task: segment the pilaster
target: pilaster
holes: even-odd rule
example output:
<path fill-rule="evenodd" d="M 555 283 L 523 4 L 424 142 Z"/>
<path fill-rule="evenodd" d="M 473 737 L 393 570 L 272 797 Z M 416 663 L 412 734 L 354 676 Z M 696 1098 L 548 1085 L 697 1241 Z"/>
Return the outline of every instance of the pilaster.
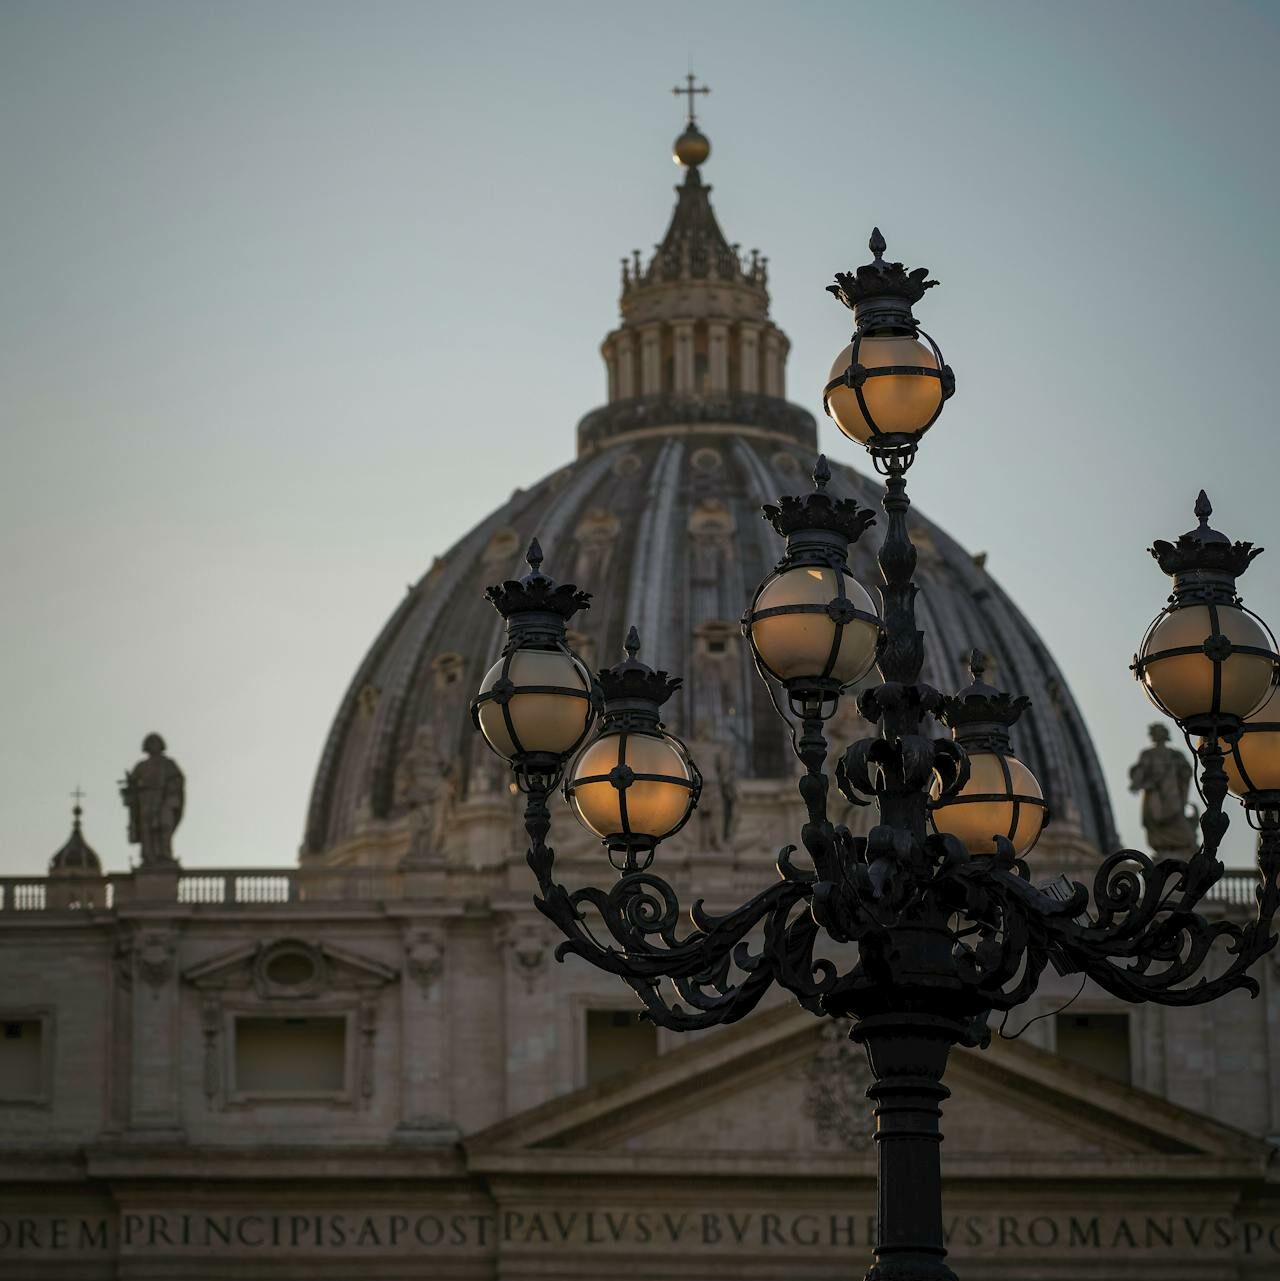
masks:
<path fill-rule="evenodd" d="M 662 323 L 653 323 L 643 327 L 640 334 L 641 376 L 641 386 L 640 391 L 642 395 L 656 395 L 662 391 L 662 368 L 661 351 Z"/>
<path fill-rule="evenodd" d="M 714 321 L 707 324 L 708 352 L 708 364 L 711 393 L 721 394 L 729 392 L 729 365 L 728 361 L 729 327 L 727 323 Z"/>
<path fill-rule="evenodd" d="M 757 393 L 760 389 L 759 362 L 761 325 L 743 321 L 739 326 L 739 362 L 740 390 L 745 393 Z"/>
<path fill-rule="evenodd" d="M 678 393 L 688 393 L 694 391 L 694 325 L 692 321 L 677 321 L 672 326 L 674 357 L 674 391 Z"/>
<path fill-rule="evenodd" d="M 178 932 L 172 920 L 142 920 L 135 925 L 130 953 L 132 1002 L 132 1027 L 130 1065 L 129 1133 L 132 1137 L 163 1139 L 182 1137 L 179 1091 L 180 1055 L 180 1018 L 177 956 Z"/>

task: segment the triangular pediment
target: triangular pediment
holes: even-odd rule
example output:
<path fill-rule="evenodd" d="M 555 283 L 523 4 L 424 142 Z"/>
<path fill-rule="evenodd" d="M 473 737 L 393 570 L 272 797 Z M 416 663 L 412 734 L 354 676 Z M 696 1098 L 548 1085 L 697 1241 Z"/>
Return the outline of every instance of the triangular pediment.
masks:
<path fill-rule="evenodd" d="M 273 940 L 261 940 L 238 946 L 208 958 L 183 970 L 183 980 L 202 990 L 254 989 L 263 997 L 283 998 L 309 996 L 334 988 L 376 989 L 397 980 L 399 971 L 375 959 L 323 941 L 284 937 Z"/>
<path fill-rule="evenodd" d="M 774 1165 L 873 1169 L 872 1116 L 865 1090 L 870 1081 L 862 1050 L 846 1041 L 842 1027 L 789 1006 L 756 1015 L 733 1028 L 710 1033 L 631 1072 L 548 1103 L 472 1137 L 466 1144 L 474 1162 L 515 1152 L 610 1157 L 653 1158 L 669 1155 L 715 1163 L 727 1157 L 758 1157 Z M 1256 1166 L 1270 1154 L 1267 1144 L 1167 1101 L 1112 1081 L 1024 1042 L 997 1041 L 986 1051 L 954 1051 L 946 1080 L 953 1094 L 944 1109 L 945 1155 L 949 1168 L 1002 1159 L 1043 1169 L 1055 1162 L 1081 1170 L 1096 1163 L 1199 1159 Z"/>

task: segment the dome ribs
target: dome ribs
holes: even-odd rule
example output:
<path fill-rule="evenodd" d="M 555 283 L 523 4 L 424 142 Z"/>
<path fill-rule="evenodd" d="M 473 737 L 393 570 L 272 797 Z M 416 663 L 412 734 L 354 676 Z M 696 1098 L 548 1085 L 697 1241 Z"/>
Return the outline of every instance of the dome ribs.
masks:
<path fill-rule="evenodd" d="M 350 856 L 367 846 L 385 851 L 397 770 L 437 703 L 431 662 L 446 650 L 464 655 L 463 676 L 470 690 L 500 644 L 500 623 L 484 601 L 480 589 L 517 565 L 530 535 L 540 537 L 552 573 L 576 581 L 578 564 L 602 570 L 577 585 L 596 594 L 579 627 L 594 647 L 594 666 L 619 649 L 628 626 L 639 626 L 654 661 L 687 679 L 671 720 L 693 737 L 712 725 L 742 778 L 789 781 L 795 768 L 764 691 L 744 650 L 737 655 L 737 677 L 708 664 L 699 628 L 714 620 L 737 620 L 756 585 L 778 560 L 781 544 L 759 515 L 759 506 L 802 485 L 814 451 L 755 430 L 689 425 L 677 434 L 653 432 L 587 455 L 513 498 L 453 547 L 434 577 L 424 579 L 398 605 L 357 672 L 335 719 L 313 788 L 306 843 L 309 856 Z M 1055 798 L 1069 793 L 1079 806 L 1084 837 L 1100 846 L 1110 841 L 1113 826 L 1103 777 L 1071 693 L 1037 634 L 1004 593 L 947 534 L 917 513 L 913 523 L 920 542 L 921 624 L 929 634 L 929 678 L 940 686 L 956 687 L 961 657 L 975 642 L 991 651 L 1012 686 L 1034 699 L 1018 743 Z M 478 759 L 464 712 L 454 726 L 440 725 L 440 749 L 458 764 L 464 789 L 479 785 Z M 832 491 L 878 507 L 881 485 L 846 466 L 834 465 Z M 870 588 L 879 582 L 872 537 L 854 547 L 850 568 Z M 729 545 L 709 557 L 698 546 L 700 523 Z M 360 692 L 370 685 L 382 691 L 368 721 L 361 721 Z M 515 536 L 497 559 L 484 553 L 506 528 Z"/>

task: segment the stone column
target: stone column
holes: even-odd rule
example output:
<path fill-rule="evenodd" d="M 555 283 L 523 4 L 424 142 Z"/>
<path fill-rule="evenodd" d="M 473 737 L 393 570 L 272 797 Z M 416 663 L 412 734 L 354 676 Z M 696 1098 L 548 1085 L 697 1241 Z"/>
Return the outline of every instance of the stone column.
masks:
<path fill-rule="evenodd" d="M 177 932 L 170 921 L 146 920 L 136 923 L 131 952 L 132 976 L 132 1031 L 129 1130 L 134 1137 L 169 1139 L 182 1137 L 179 1091 L 180 1061 L 180 1008 L 177 957 Z"/>
<path fill-rule="evenodd" d="M 673 338 L 674 392 L 687 392 L 694 391 L 694 326 L 692 321 L 677 321 L 672 326 Z"/>
<path fill-rule="evenodd" d="M 729 328 L 726 322 L 708 322 L 707 328 L 708 340 L 708 365 L 711 391 L 719 395 L 729 392 L 729 373 L 728 356 Z"/>
<path fill-rule="evenodd" d="M 640 341 L 641 368 L 640 373 L 640 395 L 658 395 L 662 389 L 662 353 L 661 349 L 662 327 L 660 323 L 654 323 L 642 327 Z"/>
<path fill-rule="evenodd" d="M 615 344 L 606 342 L 602 349 L 607 371 L 607 401 L 612 402 L 618 399 L 618 358 Z"/>
<path fill-rule="evenodd" d="M 759 369 L 760 325 L 743 321 L 739 326 L 739 356 L 740 388 L 745 393 L 757 393 L 760 389 Z"/>
<path fill-rule="evenodd" d="M 615 339 L 615 355 L 617 374 L 617 399 L 633 398 L 636 394 L 634 359 L 635 355 L 634 332 L 624 328 Z"/>
<path fill-rule="evenodd" d="M 773 327 L 765 330 L 763 345 L 763 393 L 773 397 L 782 396 L 781 379 L 781 345 L 779 333 Z"/>

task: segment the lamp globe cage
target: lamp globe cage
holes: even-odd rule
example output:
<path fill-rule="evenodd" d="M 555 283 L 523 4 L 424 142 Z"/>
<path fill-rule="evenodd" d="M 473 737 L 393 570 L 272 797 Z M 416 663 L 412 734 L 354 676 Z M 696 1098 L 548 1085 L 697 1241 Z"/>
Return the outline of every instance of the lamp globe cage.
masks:
<path fill-rule="evenodd" d="M 1251 825 L 1258 826 L 1265 822 L 1280 823 L 1280 693 L 1275 693 L 1262 708 L 1244 720 L 1237 733 L 1231 737 L 1229 749 L 1225 757 L 1224 765 L 1229 791 L 1243 801 Z"/>
<path fill-rule="evenodd" d="M 883 471 L 892 461 L 906 468 L 913 458 L 921 437 L 928 431 L 955 390 L 954 376 L 935 341 L 920 326 L 911 309 L 934 284 L 924 267 L 907 271 L 901 263 L 885 263 L 886 242 L 877 227 L 868 241 L 874 260 L 852 272 L 838 273 L 829 291 L 854 312 L 856 328 L 849 344 L 835 357 L 823 395 L 824 410 L 848 438 L 868 448 L 877 469 Z"/>
<path fill-rule="evenodd" d="M 959 839 L 973 856 L 997 854 L 999 840 L 1007 840 L 1019 858 L 1031 852 L 1050 817 L 1040 784 L 1027 766 L 1015 756 L 1008 731 L 1030 705 L 1029 698 L 1011 696 L 983 680 L 987 660 L 976 648 L 968 658 L 972 682 L 948 701 L 939 715 L 968 759 L 968 777 L 956 791 L 944 793 L 941 777 L 935 776 L 931 794 L 930 813 L 933 830 Z"/>
<path fill-rule="evenodd" d="M 633 626 L 626 637 L 624 661 L 597 674 L 603 701 L 601 730 L 580 752 L 565 775 L 564 793 L 577 819 L 607 846 L 611 862 L 620 871 L 638 871 L 651 863 L 657 844 L 681 829 L 692 815 L 701 791 L 702 779 L 684 743 L 663 728 L 660 708 L 683 683 L 664 671 L 656 671 L 637 658 L 641 639 Z"/>
<path fill-rule="evenodd" d="M 827 719 L 835 710 L 841 692 L 867 674 L 875 662 L 883 625 L 870 594 L 852 575 L 847 564 L 848 549 L 874 521 L 874 514 L 850 499 L 835 498 L 825 490 L 832 474 L 825 456 L 819 456 L 813 475 L 815 490 L 804 497 L 785 496 L 763 508 L 764 517 L 786 541 L 785 554 L 773 572 L 760 584 L 741 623 L 758 669 L 784 685 L 793 713 L 803 718 Z"/>
<path fill-rule="evenodd" d="M 555 786 L 565 761 L 586 739 L 596 715 L 589 670 L 566 644 L 566 623 L 576 612 L 589 607 L 590 595 L 571 584 L 559 584 L 541 571 L 543 555 L 536 537 L 527 551 L 528 575 L 487 588 L 486 596 L 506 621 L 507 638 L 500 658 L 486 674 L 471 707 L 473 719 L 491 748 L 513 766 L 518 785 L 527 792 L 531 786 Z"/>
<path fill-rule="evenodd" d="M 1158 539 L 1150 550 L 1162 570 L 1173 578 L 1169 604 L 1149 626 L 1132 665 L 1150 700 L 1188 732 L 1212 739 L 1229 734 L 1270 698 L 1280 670 L 1274 635 L 1259 617 L 1243 606 L 1235 582 L 1261 550 L 1246 542 L 1234 542 L 1207 523 L 1213 507 L 1202 489 L 1194 506 L 1199 525 L 1173 542 Z"/>

